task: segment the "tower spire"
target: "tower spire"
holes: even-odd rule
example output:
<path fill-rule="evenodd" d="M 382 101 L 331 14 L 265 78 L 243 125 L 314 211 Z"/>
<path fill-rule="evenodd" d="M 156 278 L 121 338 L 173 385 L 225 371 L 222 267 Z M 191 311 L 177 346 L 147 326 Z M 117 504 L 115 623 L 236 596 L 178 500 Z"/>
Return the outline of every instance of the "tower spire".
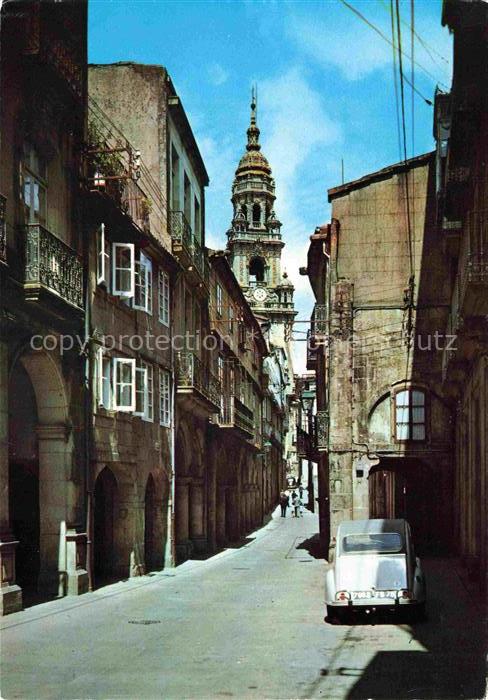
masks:
<path fill-rule="evenodd" d="M 255 150 L 260 150 L 259 138 L 260 132 L 259 128 L 257 126 L 257 86 L 253 85 L 252 87 L 251 102 L 250 108 L 251 106 L 250 126 L 247 131 L 247 135 L 248 139 L 247 148 L 248 151 Z"/>

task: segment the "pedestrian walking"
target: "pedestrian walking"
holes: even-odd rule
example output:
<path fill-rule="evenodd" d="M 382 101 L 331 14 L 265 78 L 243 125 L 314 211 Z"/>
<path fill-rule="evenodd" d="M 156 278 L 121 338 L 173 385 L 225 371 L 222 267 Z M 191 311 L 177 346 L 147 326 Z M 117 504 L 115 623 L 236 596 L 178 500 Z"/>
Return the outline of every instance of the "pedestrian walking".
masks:
<path fill-rule="evenodd" d="M 283 490 L 280 494 L 281 517 L 286 517 L 286 514 L 287 508 L 289 504 L 289 499 L 287 493 Z"/>
<path fill-rule="evenodd" d="M 303 501 L 301 497 L 298 498 L 298 503 L 299 517 L 303 517 Z"/>
<path fill-rule="evenodd" d="M 293 517 L 298 517 L 297 508 L 299 507 L 297 506 L 298 496 L 297 494 L 294 490 L 291 495 L 292 516 Z"/>

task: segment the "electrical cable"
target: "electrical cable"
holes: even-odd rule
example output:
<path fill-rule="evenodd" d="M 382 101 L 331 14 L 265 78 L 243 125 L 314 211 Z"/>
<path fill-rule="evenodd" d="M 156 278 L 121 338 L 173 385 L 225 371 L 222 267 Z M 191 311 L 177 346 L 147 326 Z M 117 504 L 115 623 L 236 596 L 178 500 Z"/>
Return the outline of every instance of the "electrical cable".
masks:
<path fill-rule="evenodd" d="M 345 0 L 340 0 L 343 4 L 363 21 L 385 41 L 391 45 L 392 43 L 390 39 L 374 24 L 369 20 L 357 9 Z M 448 86 L 440 81 L 429 71 L 421 64 L 416 61 L 415 63 L 417 67 L 421 69 L 421 70 L 438 84 L 443 86 L 447 90 L 449 90 Z M 415 92 L 428 104 L 432 106 L 432 102 L 426 98 L 415 88 Z M 411 57 L 406 54 L 404 54 L 407 59 Z M 405 82 L 409 83 L 409 79 L 405 79 Z"/>

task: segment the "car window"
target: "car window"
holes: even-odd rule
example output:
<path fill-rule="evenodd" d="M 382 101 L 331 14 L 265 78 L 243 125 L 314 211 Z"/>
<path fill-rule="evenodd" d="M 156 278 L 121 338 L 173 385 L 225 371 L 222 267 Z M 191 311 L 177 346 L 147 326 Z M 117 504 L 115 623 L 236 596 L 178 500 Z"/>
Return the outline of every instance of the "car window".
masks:
<path fill-rule="evenodd" d="M 398 533 L 370 533 L 366 534 L 353 534 L 345 536 L 342 541 L 342 549 L 343 553 L 395 553 L 402 551 L 402 536 Z"/>

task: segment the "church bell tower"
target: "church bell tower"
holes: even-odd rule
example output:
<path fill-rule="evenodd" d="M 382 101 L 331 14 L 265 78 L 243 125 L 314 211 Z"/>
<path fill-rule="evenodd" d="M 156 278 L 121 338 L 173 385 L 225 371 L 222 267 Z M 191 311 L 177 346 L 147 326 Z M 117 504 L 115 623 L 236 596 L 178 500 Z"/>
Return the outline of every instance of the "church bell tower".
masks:
<path fill-rule="evenodd" d="M 261 151 L 259 139 L 260 131 L 257 125 L 257 96 L 254 88 L 252 94 L 250 124 L 248 129 L 246 150 L 238 165 L 232 187 L 233 220 L 227 233 L 229 258 L 235 275 L 255 315 L 270 321 L 269 338 L 272 344 L 283 347 L 291 361 L 290 345 L 292 324 L 296 313 L 293 300 L 294 287 L 281 268 L 281 252 L 284 246 L 281 233 L 281 224 L 274 210 L 275 198 L 275 184 L 269 163 Z"/>

